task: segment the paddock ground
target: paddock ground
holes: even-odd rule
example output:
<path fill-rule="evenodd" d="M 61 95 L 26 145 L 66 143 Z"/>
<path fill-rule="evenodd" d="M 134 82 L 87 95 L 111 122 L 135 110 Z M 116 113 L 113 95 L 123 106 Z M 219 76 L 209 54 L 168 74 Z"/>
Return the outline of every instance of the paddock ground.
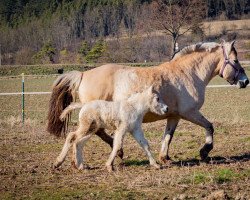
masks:
<path fill-rule="evenodd" d="M 211 159 L 209 163 L 200 163 L 198 153 L 204 142 L 204 130 L 188 122 L 182 121 L 178 127 L 172 143 L 170 152 L 173 162 L 169 167 L 165 166 L 160 170 L 156 170 L 149 167 L 146 157 L 141 149 L 128 134 L 125 140 L 124 149 L 125 155 L 123 164 L 117 157 L 114 173 L 109 174 L 104 167 L 105 162 L 109 155 L 111 149 L 97 137 L 93 137 L 87 144 L 84 150 L 86 161 L 90 166 L 91 170 L 78 171 L 72 168 L 68 157 L 60 170 L 52 170 L 51 165 L 61 149 L 65 139 L 56 139 L 45 131 L 46 115 L 48 107 L 49 95 L 25 95 L 26 111 L 26 120 L 24 126 L 22 126 L 20 114 L 21 106 L 21 96 L 0 96 L 0 131 L 1 135 L 0 142 L 0 199 L 174 199 L 215 199 L 216 195 L 231 199 L 250 199 L 250 86 L 245 89 L 229 88 L 208 88 L 204 105 L 202 111 L 209 120 L 214 123 L 215 131 L 215 146 L 210 155 Z M 149 124 L 144 124 L 143 128 L 151 146 L 152 151 L 157 159 L 162 133 L 164 129 L 165 121 L 160 121 Z M 49 91 L 55 77 L 31 78 L 26 77 L 26 91 Z M 0 79 L 0 92 L 21 92 L 21 79 L 5 79 Z M 226 84 L 219 78 L 215 78 L 211 84 Z M 71 129 L 75 128 L 75 117 Z"/>

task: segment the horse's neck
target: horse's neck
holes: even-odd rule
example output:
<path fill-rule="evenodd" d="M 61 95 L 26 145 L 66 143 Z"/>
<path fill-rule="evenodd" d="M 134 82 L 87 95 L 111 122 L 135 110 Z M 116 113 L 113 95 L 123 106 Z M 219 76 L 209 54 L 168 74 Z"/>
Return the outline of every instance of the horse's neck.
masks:
<path fill-rule="evenodd" d="M 194 56 L 193 57 L 190 61 L 190 63 L 189 63 L 191 67 L 187 68 L 190 70 L 190 74 L 192 74 L 195 76 L 193 77 L 198 77 L 206 86 L 214 76 L 218 74 L 217 69 L 218 64 L 220 60 L 220 59 L 219 55 L 215 52 L 212 53 L 207 53 L 199 54 L 199 53 Z"/>

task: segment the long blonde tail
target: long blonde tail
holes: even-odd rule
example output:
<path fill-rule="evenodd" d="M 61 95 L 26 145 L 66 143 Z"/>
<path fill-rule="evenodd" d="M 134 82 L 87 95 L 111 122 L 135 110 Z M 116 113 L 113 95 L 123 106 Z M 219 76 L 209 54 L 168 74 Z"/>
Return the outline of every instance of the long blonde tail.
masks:
<path fill-rule="evenodd" d="M 49 105 L 48 118 L 47 130 L 48 132 L 57 136 L 65 136 L 67 131 L 68 125 L 68 123 L 70 119 L 70 113 L 68 114 L 66 119 L 62 122 L 59 117 L 63 111 L 70 103 L 75 101 L 76 97 L 77 91 L 82 80 L 83 73 L 78 71 L 72 71 L 70 72 L 62 75 L 57 78 L 53 85 L 52 92 L 50 99 Z"/>

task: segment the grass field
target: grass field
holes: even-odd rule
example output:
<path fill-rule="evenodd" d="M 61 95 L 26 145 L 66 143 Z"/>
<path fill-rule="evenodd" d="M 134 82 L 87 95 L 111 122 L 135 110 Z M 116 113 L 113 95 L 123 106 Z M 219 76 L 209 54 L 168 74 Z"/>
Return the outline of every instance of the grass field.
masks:
<path fill-rule="evenodd" d="M 130 136 L 126 137 L 124 146 L 125 156 L 123 165 L 117 157 L 115 165 L 116 171 L 110 175 L 104 167 L 105 162 L 109 155 L 111 149 L 97 137 L 93 137 L 84 150 L 86 161 L 92 168 L 91 170 L 77 171 L 71 167 L 69 157 L 60 170 L 52 170 L 51 166 L 54 160 L 61 150 L 64 140 L 55 138 L 45 131 L 46 116 L 48 107 L 49 95 L 25 95 L 26 109 L 26 121 L 23 127 L 20 121 L 21 96 L 0 96 L 0 130 L 1 134 L 0 143 L 0 199 L 174 199 L 250 199 L 250 87 L 240 90 L 236 88 L 207 88 L 206 100 L 201 112 L 215 125 L 215 146 L 210 155 L 211 159 L 209 163 L 200 163 L 198 153 L 205 140 L 203 129 L 188 122 L 182 121 L 178 127 L 172 143 L 170 152 L 173 162 L 170 167 L 164 167 L 160 170 L 155 170 L 149 167 L 146 157 L 141 149 Z M 153 154 L 157 157 L 159 151 L 162 134 L 164 129 L 165 121 L 161 121 L 149 124 L 144 124 L 143 128 L 151 146 Z M 36 78 L 26 77 L 26 91 L 49 91 L 55 77 L 41 77 Z M 21 79 L 5 79 L 0 79 L 0 92 L 21 92 Z M 213 80 L 210 84 L 227 84 L 219 77 Z"/>

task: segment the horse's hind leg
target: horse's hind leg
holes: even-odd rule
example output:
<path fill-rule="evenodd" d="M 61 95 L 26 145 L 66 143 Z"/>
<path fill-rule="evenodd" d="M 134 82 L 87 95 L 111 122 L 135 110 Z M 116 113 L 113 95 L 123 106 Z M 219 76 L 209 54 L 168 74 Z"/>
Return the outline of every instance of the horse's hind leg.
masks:
<path fill-rule="evenodd" d="M 201 148 L 200 153 L 201 160 L 205 160 L 208 156 L 209 152 L 213 149 L 213 137 L 214 129 L 212 123 L 207 120 L 199 111 L 192 111 L 194 112 L 190 112 L 183 116 L 183 118 L 200 126 L 206 129 L 206 138 L 204 146 Z"/>
<path fill-rule="evenodd" d="M 163 135 L 161 150 L 159 156 L 159 161 L 163 163 L 168 163 L 170 159 L 169 154 L 169 147 L 173 137 L 174 133 L 179 121 L 179 118 L 168 118 L 167 120 L 167 124 L 165 129 L 164 136 Z"/>
<path fill-rule="evenodd" d="M 70 148 L 76 137 L 76 133 L 78 132 L 70 132 L 67 137 L 64 144 L 63 148 L 60 154 L 57 158 L 55 164 L 54 162 L 54 167 L 57 168 L 63 163 Z"/>
<path fill-rule="evenodd" d="M 100 137 L 103 141 L 110 145 L 111 148 L 113 148 L 113 138 L 105 132 L 105 130 L 101 128 L 101 129 L 98 130 L 95 134 Z M 123 159 L 123 150 L 124 149 L 120 148 L 117 153 L 118 156 L 122 159 Z"/>

